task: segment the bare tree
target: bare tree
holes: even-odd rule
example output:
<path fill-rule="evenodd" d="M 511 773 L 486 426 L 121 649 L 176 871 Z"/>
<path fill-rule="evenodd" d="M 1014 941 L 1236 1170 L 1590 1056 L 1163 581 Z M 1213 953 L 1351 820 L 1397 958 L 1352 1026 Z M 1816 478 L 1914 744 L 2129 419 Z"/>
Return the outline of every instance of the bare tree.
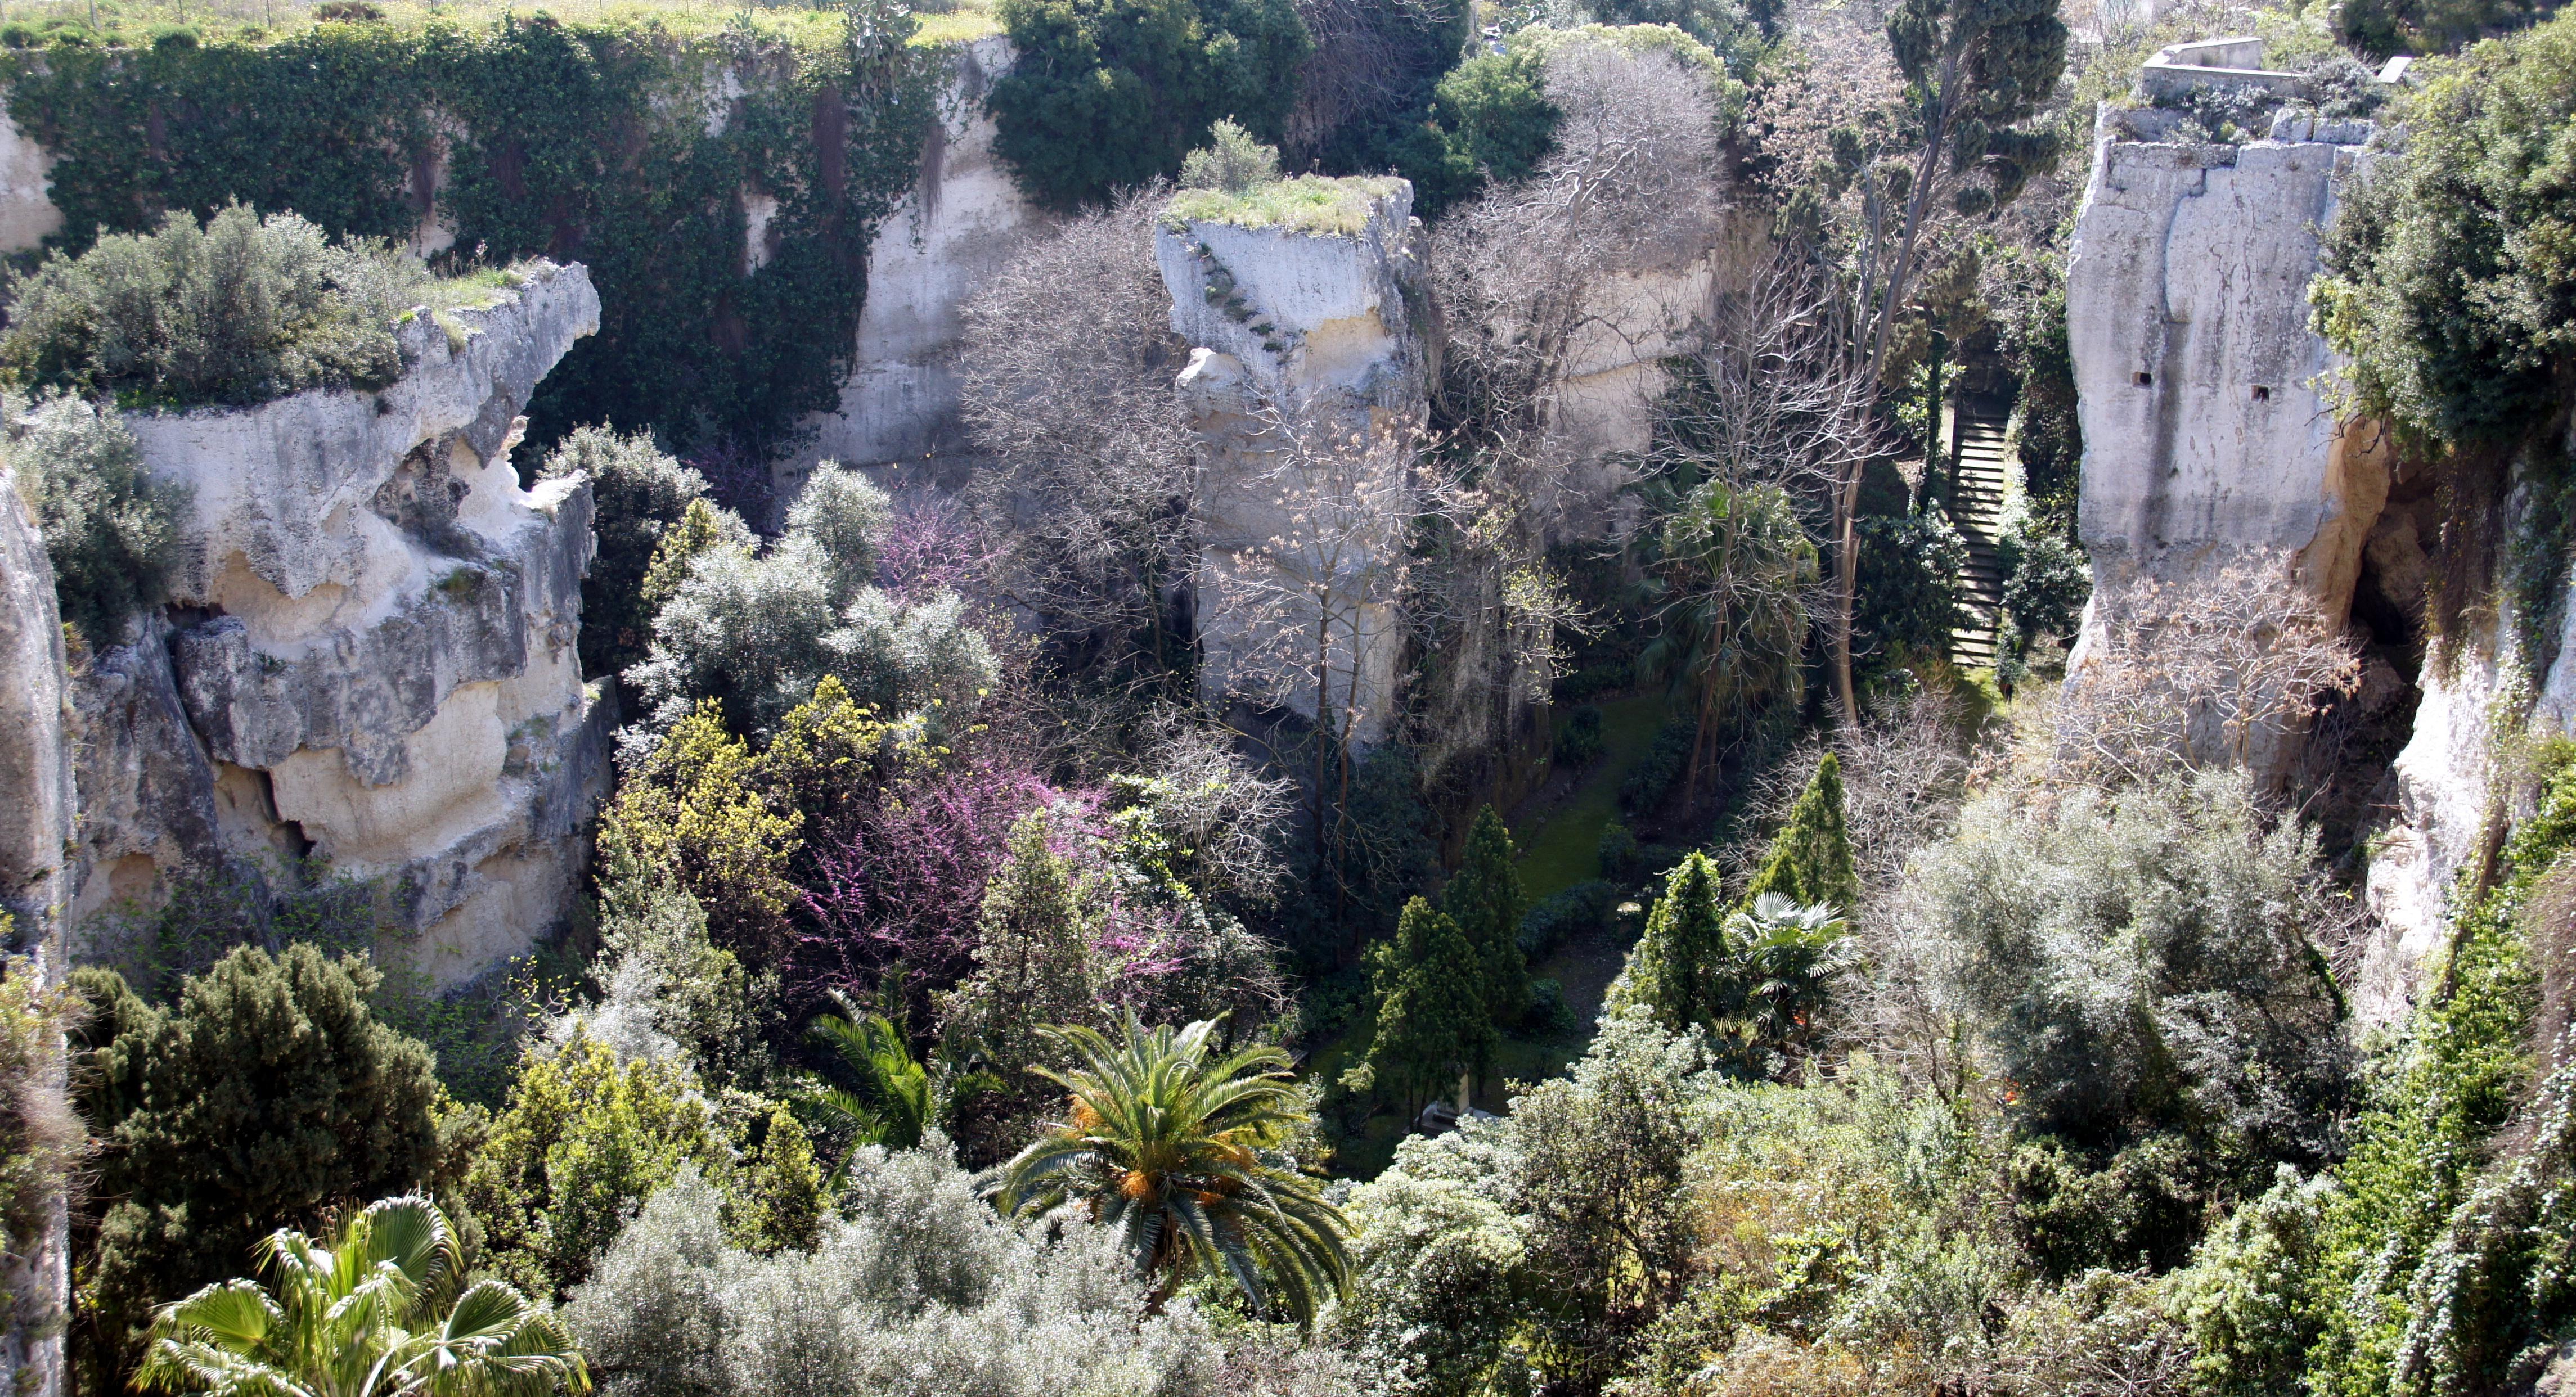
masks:
<path fill-rule="evenodd" d="M 1751 262 L 1752 272 L 1739 284 L 1715 285 L 1684 338 L 1694 347 L 1680 359 L 1676 383 L 1656 407 L 1656 435 L 1646 463 L 1650 474 L 1685 482 L 1714 478 L 1730 488 L 1777 486 L 1792 499 L 1803 522 L 1821 535 L 1829 526 L 1833 499 L 1850 464 L 1882 450 L 1875 386 L 1860 373 L 1848 355 L 1847 305 L 1808 250 L 1781 243 Z"/>
<path fill-rule="evenodd" d="M 1000 585 L 1059 636 L 1078 637 L 1150 679 L 1164 673 L 1178 642 L 1169 632 L 1166 599 L 1197 555 L 1189 511 L 1196 475 L 1195 439 L 1171 387 L 1188 349 L 1169 328 L 1169 296 L 1153 258 L 1153 222 L 1165 192 L 1152 187 L 1120 197 L 1109 208 L 1079 215 L 1033 243 L 965 305 L 961 365 L 965 419 L 976 446 L 993 458 L 970 492 L 1002 547 Z"/>
<path fill-rule="evenodd" d="M 1170 843 L 1177 873 L 1201 893 L 1217 893 L 1244 904 L 1268 905 L 1285 877 L 1276 838 L 1290 805 L 1290 781 L 1264 775 L 1238 752 L 1233 734 L 1176 705 L 1165 705 L 1149 720 L 1143 751 L 1145 769 L 1154 788 L 1147 793 L 1154 831 Z"/>
<path fill-rule="evenodd" d="M 1715 76 L 1665 48 L 1631 47 L 1570 37 L 1559 41 L 1546 57 L 1547 93 L 1560 110 L 1555 149 L 1528 178 L 1453 212 L 1434 235 L 1430 260 L 1434 291 L 1448 319 L 1449 357 L 1441 390 L 1446 418 L 1493 436 L 1545 431 L 1556 392 L 1588 335 L 1634 338 L 1665 329 L 1659 317 L 1634 325 L 1604 293 L 1615 276 L 1655 265 L 1681 266 L 1709 249 L 1719 226 L 1723 179 L 1718 142 L 1720 110 Z M 1548 455 L 1523 448 L 1513 454 L 1546 463 Z"/>
<path fill-rule="evenodd" d="M 2054 0 L 1902 0 L 1885 14 L 1884 60 L 1850 20 L 1825 19 L 1810 51 L 1823 56 L 1788 101 L 1776 156 L 1788 166 L 1792 220 L 1812 226 L 1834 250 L 1849 301 L 1850 354 L 1863 381 L 1882 386 L 1900 324 L 1912 319 L 1918 282 L 1946 235 L 2012 201 L 2033 173 L 2054 163 L 2058 135 L 2034 119 L 2055 91 L 2064 67 L 2067 35 Z M 1852 675 L 1851 614 L 1857 583 L 1856 522 L 1865 458 L 1848 462 L 1834 500 L 1835 606 L 1833 632 L 1835 683 L 1847 721 L 1859 716 Z"/>
<path fill-rule="evenodd" d="M 2054 704 L 2050 772 L 2055 779 L 2101 785 L 2135 783 L 2178 768 L 2252 767 L 2260 777 L 2277 777 L 2292 744 L 2322 701 L 2355 688 L 2361 672 L 2358 651 L 2312 596 L 2293 582 L 2288 558 L 2258 551 L 2176 583 L 2147 577 L 2096 593 L 2088 638 Z"/>

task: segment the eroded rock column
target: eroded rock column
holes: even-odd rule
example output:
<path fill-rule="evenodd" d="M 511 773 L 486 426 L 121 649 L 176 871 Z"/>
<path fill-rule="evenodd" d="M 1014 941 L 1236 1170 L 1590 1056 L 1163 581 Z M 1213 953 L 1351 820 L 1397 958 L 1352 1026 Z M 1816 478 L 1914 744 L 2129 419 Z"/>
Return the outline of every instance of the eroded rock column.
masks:
<path fill-rule="evenodd" d="M 106 931 L 114 908 L 215 857 L 275 863 L 318 854 L 336 875 L 384 880 L 403 924 L 419 931 L 414 959 L 443 984 L 468 979 L 559 923 L 573 904 L 591 812 L 605 784 L 610 702 L 578 672 L 579 584 L 593 552 L 588 482 L 571 477 L 522 489 L 509 459 L 533 387 L 598 320 L 599 302 L 583 268 L 539 264 L 494 307 L 451 314 L 458 335 L 422 315 L 398 328 L 406 373 L 382 392 L 313 391 L 248 410 L 130 417 L 149 471 L 188 492 L 172 626 L 152 620 L 140 644 L 103 656 L 79 706 L 94 741 L 83 759 L 84 838 L 75 913 Z"/>
<path fill-rule="evenodd" d="M 1171 324 L 1195 349 L 1177 385 L 1204 448 L 1195 509 L 1203 541 L 1197 595 L 1203 689 L 1212 696 L 1245 696 L 1314 720 L 1320 707 L 1361 748 L 1383 740 L 1395 715 L 1408 635 L 1396 584 L 1414 511 L 1413 442 L 1425 416 L 1431 365 L 1420 318 L 1426 300 L 1407 183 L 1398 179 L 1338 181 L 1354 232 L 1311 232 L 1218 219 L 1167 219 L 1157 237 L 1157 259 L 1173 300 Z"/>

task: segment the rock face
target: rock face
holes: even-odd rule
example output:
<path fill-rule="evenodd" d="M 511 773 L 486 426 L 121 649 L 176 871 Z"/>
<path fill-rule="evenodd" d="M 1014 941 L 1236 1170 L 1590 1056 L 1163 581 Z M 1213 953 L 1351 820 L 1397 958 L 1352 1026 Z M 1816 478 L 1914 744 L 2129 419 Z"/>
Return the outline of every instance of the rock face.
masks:
<path fill-rule="evenodd" d="M 2318 233 L 2363 161 L 2367 123 L 2324 132 L 2280 122 L 2285 139 L 2230 145 L 2162 140 L 2165 113 L 2105 110 L 2067 269 L 2068 320 L 2085 450 L 2079 528 L 2100 588 L 2119 586 L 2144 573 L 2172 579 L 2254 550 L 2288 556 L 2300 581 L 2338 618 L 2348 608 L 2365 541 L 2388 493 L 2388 447 L 2375 428 L 2338 422 L 2317 381 L 2336 364 L 2330 349 L 2308 327 L 2307 286 L 2320 266 Z"/>
<path fill-rule="evenodd" d="M 13 918 L 7 950 L 32 956 L 32 972 L 49 983 L 58 982 L 64 969 L 59 923 L 76 806 L 64 715 L 69 696 L 64 638 L 54 595 L 54 577 L 38 528 L 7 465 L 0 462 L 0 794 L 0 908 Z M 0 1374 L 11 1391 L 30 1397 L 54 1397 L 62 1391 L 63 1341 L 54 1319 L 66 1313 L 69 1299 L 67 1218 L 57 1197 L 47 1232 L 23 1254 L 0 1259 L 0 1287 L 17 1299 L 0 1331 Z M 61 1086 L 60 1060 L 53 1062 L 52 1086 Z"/>
<path fill-rule="evenodd" d="M 588 482 L 556 479 L 523 491 L 508 458 L 529 393 L 578 338 L 598 328 L 598 301 L 584 269 L 540 264 L 501 304 L 452 316 L 466 331 L 459 344 L 424 316 L 400 326 L 405 376 L 379 393 L 313 391 L 247 410 L 129 418 L 152 475 L 187 490 L 173 626 L 152 618 L 133 644 L 103 654 L 81 682 L 83 836 L 74 919 L 102 937 L 120 923 L 104 913 L 217 856 L 268 862 L 318 854 L 337 875 L 386 880 L 405 924 L 420 931 L 416 960 L 442 984 L 465 980 L 562 919 L 584 860 L 588 817 L 605 782 L 610 703 L 578 673 L 579 584 L 593 551 Z"/>
<path fill-rule="evenodd" d="M 1362 747 L 1381 741 L 1394 714 L 1407 634 L 1389 571 L 1401 561 L 1413 500 L 1405 435 L 1422 422 L 1433 365 L 1417 308 L 1425 303 L 1409 183 L 1385 180 L 1349 182 L 1367 211 L 1354 234 L 1310 233 L 1208 220 L 1162 226 L 1155 243 L 1158 262 L 1173 299 L 1172 326 L 1195 350 L 1177 385 L 1206 449 L 1197 502 L 1203 549 L 1197 588 L 1203 688 L 1212 694 L 1258 696 L 1312 720 L 1318 706 L 1312 656 L 1328 651 L 1326 708 L 1352 717 L 1351 741 Z"/>
<path fill-rule="evenodd" d="M 2385 929 L 2364 967 L 2356 1003 L 2391 1010 L 2402 1007 L 2420 979 L 2419 970 L 2442 944 L 2462 874 L 2497 851 L 2508 824 L 2529 814 L 2530 784 L 2521 757 L 2544 741 L 2576 735 L 2576 607 L 2561 599 L 2562 620 L 2555 638 L 2531 636 L 2515 587 L 2496 585 L 2486 606 L 2469 609 L 2433 649 L 2418 681 L 2423 694 L 2409 741 L 2394 763 L 2396 817 L 2375 843 L 2366 878 L 2367 901 Z M 2506 502 L 2499 525 L 2503 537 L 2527 536 L 2529 500 L 2518 493 Z M 2557 449 L 2576 448 L 2576 429 Z M 2532 639 L 2553 641 L 2535 655 Z"/>
<path fill-rule="evenodd" d="M 958 307 L 1006 262 L 1039 218 L 993 152 L 995 126 L 982 101 L 993 77 L 1009 67 L 1013 53 L 1007 39 L 995 35 L 956 47 L 950 77 L 915 189 L 882 225 L 872 247 L 853 363 L 836 412 L 812 419 L 817 432 L 802 464 L 828 458 L 853 466 L 912 460 L 958 447 L 960 390 L 955 361 L 962 333 Z"/>

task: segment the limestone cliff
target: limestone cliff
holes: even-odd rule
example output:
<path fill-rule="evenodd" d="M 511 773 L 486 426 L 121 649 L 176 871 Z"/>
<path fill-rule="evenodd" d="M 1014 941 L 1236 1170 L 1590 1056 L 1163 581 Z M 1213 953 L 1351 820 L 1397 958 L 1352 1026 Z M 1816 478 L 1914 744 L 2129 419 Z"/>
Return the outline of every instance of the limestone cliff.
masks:
<path fill-rule="evenodd" d="M 1344 181 L 1353 231 L 1313 232 L 1213 218 L 1168 218 L 1157 234 L 1156 255 L 1172 300 L 1171 325 L 1195 349 L 1178 385 L 1205 448 L 1195 507 L 1203 540 L 1197 591 L 1203 686 L 1211 695 L 1256 696 L 1312 720 L 1319 709 L 1351 718 L 1351 741 L 1362 748 L 1383 740 L 1396 713 L 1408 635 L 1391 572 L 1402 560 L 1413 500 L 1408 433 L 1422 423 L 1432 369 L 1430 345 L 1418 319 L 1424 296 L 1409 185 L 1399 180 Z"/>
<path fill-rule="evenodd" d="M 2078 527 L 2100 588 L 2119 586 L 2142 574 L 2173 578 L 2252 550 L 2289 556 L 2300 580 L 2338 617 L 2349 607 L 2363 544 L 2388 492 L 2387 450 L 2375 428 L 2339 421 L 2325 395 L 2335 356 L 2308 327 L 2307 286 L 2319 267 L 2319 233 L 2363 159 L 2369 123 L 2318 124 L 2285 114 L 2271 139 L 2239 145 L 2170 139 L 2173 113 L 2104 111 L 2067 267 L 2067 315 L 2085 451 Z"/>
<path fill-rule="evenodd" d="M 955 362 L 963 332 L 959 306 L 1013 255 L 1040 217 L 992 150 L 996 127 L 983 102 L 992 78 L 1008 68 L 1013 56 L 1008 39 L 995 35 L 957 46 L 951 55 L 948 83 L 914 189 L 883 224 L 870 251 L 866 300 L 860 315 L 854 359 L 835 412 L 811 419 L 816 435 L 794 464 L 800 471 L 825 458 L 861 466 L 913 460 L 958 449 L 961 386 Z"/>
<path fill-rule="evenodd" d="M 65 644 L 54 595 L 54 577 L 36 523 L 6 462 L 0 462 L 0 794 L 0 909 L 13 919 L 7 951 L 31 956 L 34 974 L 58 982 L 64 966 L 58 929 L 76 808 L 64 721 L 68 690 Z M 22 1253 L 0 1258 L 0 1290 L 17 1301 L 0 1320 L 0 1380 L 21 1397 L 55 1397 L 62 1389 L 63 1343 L 57 1322 L 69 1305 L 67 1224 L 59 1197 L 44 1235 Z M 62 1085 L 57 1059 L 51 1085 Z"/>
<path fill-rule="evenodd" d="M 496 306 L 453 313 L 460 338 L 420 315 L 399 327 L 405 374 L 381 392 L 311 391 L 251 409 L 130 417 L 149 472 L 186 493 L 171 619 L 147 618 L 133 643 L 103 653 L 77 683 L 82 823 L 72 917 L 93 945 L 122 922 L 112 910 L 219 856 L 274 863 L 312 852 L 340 875 L 387 880 L 422 967 L 444 984 L 469 977 L 562 920 L 576 886 L 589 814 L 605 781 L 610 704 L 578 671 L 579 583 L 593 550 L 588 482 L 563 478 L 523 489 L 508 459 L 529 393 L 578 338 L 598 328 L 599 303 L 583 268 L 539 264 Z"/>

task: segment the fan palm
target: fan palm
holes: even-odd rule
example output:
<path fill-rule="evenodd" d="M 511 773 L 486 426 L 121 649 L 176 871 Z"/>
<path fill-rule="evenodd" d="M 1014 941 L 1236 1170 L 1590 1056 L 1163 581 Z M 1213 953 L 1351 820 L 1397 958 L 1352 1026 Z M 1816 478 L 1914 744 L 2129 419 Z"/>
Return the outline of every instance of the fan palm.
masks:
<path fill-rule="evenodd" d="M 326 1246 L 298 1231 L 283 1228 L 260 1243 L 259 1256 L 272 1286 L 239 1279 L 212 1285 L 157 1311 L 137 1385 L 148 1390 L 215 1393 L 244 1397 L 540 1397 L 559 1388 L 585 1392 L 590 1382 L 577 1348 L 555 1317 L 503 1282 L 485 1280 L 467 1287 L 439 1312 L 461 1272 L 461 1254 L 449 1219 L 424 1197 L 408 1196 L 378 1202 L 352 1218 Z"/>
<path fill-rule="evenodd" d="M 1731 969 L 1733 1014 L 1719 1026 L 1721 1038 L 1732 1043 L 1754 1075 L 1767 1075 L 1775 1060 L 1806 1039 L 1830 998 L 1834 983 L 1850 968 L 1851 946 L 1848 921 L 1830 904 L 1800 905 L 1778 894 L 1766 893 L 1728 919 L 1726 937 L 1734 964 Z"/>
<path fill-rule="evenodd" d="M 1690 693 L 1698 726 L 1687 772 L 1686 798 L 1696 799 L 1698 778 L 1716 754 L 1711 750 L 1723 725 L 1750 715 L 1776 699 L 1794 700 L 1800 691 L 1804 642 L 1809 626 L 1805 597 L 1819 581 L 1817 553 L 1801 528 L 1787 494 L 1773 485 L 1733 489 L 1714 479 L 1692 489 L 1664 524 L 1660 575 L 1649 580 L 1648 595 L 1658 599 L 1665 632 L 1640 651 L 1640 675 L 1672 675 L 1676 697 Z"/>
<path fill-rule="evenodd" d="M 1120 1231 L 1141 1272 L 1156 1277 L 1158 1305 L 1186 1266 L 1222 1267 L 1258 1311 L 1277 1303 L 1308 1323 L 1325 1293 L 1338 1293 L 1348 1279 L 1347 1218 L 1323 1198 L 1316 1182 L 1294 1170 L 1278 1148 L 1309 1117 L 1280 1048 L 1260 1045 L 1211 1062 L 1212 1021 L 1144 1029 L 1130 1013 L 1120 1044 L 1089 1028 L 1047 1027 L 1041 1032 L 1077 1056 L 1082 1067 L 1066 1074 L 1032 1067 L 1070 1093 L 1070 1115 L 1006 1165 L 996 1199 L 1006 1213 L 1039 1214 L 1071 1201 L 1086 1205 L 1095 1221 Z"/>
<path fill-rule="evenodd" d="M 807 1028 L 808 1039 L 830 1051 L 860 1087 L 855 1091 L 827 1085 L 800 1093 L 795 1100 L 823 1124 L 847 1130 L 856 1144 L 880 1144 L 901 1150 L 917 1147 L 934 1114 L 934 1094 L 929 1071 L 912 1056 L 902 1025 L 887 1013 L 864 1011 L 838 991 L 833 993 L 844 1013 L 818 1016 Z"/>

